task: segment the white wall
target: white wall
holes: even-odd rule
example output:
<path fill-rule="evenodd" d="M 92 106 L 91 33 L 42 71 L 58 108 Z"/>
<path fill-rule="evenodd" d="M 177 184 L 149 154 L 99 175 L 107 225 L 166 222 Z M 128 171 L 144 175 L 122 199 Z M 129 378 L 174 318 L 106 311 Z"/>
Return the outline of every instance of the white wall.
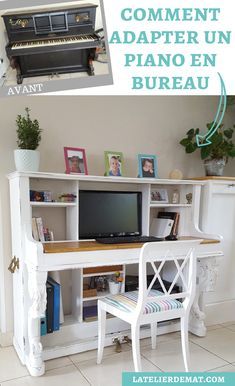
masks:
<path fill-rule="evenodd" d="M 11 275 L 7 270 L 11 256 L 9 212 L 8 183 L 6 174 L 14 170 L 13 150 L 16 146 L 15 119 L 17 114 L 24 112 L 25 105 L 31 108 L 31 117 L 38 119 L 43 129 L 43 138 L 39 149 L 41 153 L 41 171 L 64 172 L 65 168 L 63 156 L 63 146 L 85 147 L 87 155 L 89 174 L 104 175 L 104 150 L 122 151 L 124 153 L 126 169 L 126 176 L 137 176 L 137 153 L 157 154 L 159 162 L 159 176 L 163 178 L 168 177 L 170 171 L 175 168 L 181 169 L 185 177 L 204 176 L 204 171 L 198 152 L 187 156 L 179 142 L 189 128 L 196 127 L 205 128 L 205 124 L 213 119 L 219 98 L 213 97 L 91 97 L 27 97 L 7 98 L 0 101 L 1 116 L 0 129 L 1 136 L 0 147 L 0 199 L 2 207 L 2 236 L 0 226 L 0 247 L 3 241 L 3 251 L 0 257 L 0 275 L 5 274 L 5 282 L 0 281 L 1 307 L 1 331 L 12 330 L 12 304 Z M 226 168 L 226 175 L 234 175 L 235 159 Z M 234 110 L 228 114 L 227 119 L 232 121 L 234 114 Z"/>

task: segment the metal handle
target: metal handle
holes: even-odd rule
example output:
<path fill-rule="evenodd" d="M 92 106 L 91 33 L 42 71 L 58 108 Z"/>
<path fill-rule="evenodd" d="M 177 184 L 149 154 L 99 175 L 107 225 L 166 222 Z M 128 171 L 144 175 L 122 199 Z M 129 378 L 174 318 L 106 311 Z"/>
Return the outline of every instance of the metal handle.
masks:
<path fill-rule="evenodd" d="M 29 21 L 30 20 L 24 19 L 17 19 L 15 22 L 11 19 L 9 19 L 9 21 L 10 25 L 15 26 L 19 26 L 23 28 L 24 28 L 28 25 Z"/>
<path fill-rule="evenodd" d="M 235 187 L 235 184 L 228 184 L 228 188 L 230 188 Z"/>
<path fill-rule="evenodd" d="M 16 258 L 16 256 L 14 256 L 11 261 L 9 266 L 8 269 L 12 274 L 15 273 L 16 269 L 19 269 L 19 258 Z"/>

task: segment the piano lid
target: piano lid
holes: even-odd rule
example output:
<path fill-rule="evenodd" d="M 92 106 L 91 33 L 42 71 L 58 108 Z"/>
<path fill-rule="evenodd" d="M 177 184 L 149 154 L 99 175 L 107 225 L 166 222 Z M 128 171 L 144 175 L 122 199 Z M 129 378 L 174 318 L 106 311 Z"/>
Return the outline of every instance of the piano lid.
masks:
<path fill-rule="evenodd" d="M 61 7 L 41 8 L 30 10 L 24 10 L 16 12 L 12 10 L 2 15 L 6 27 L 9 43 L 13 43 L 19 41 L 28 41 L 42 38 L 42 36 L 49 37 L 61 36 L 66 34 L 69 35 L 90 34 L 94 33 L 95 29 L 96 12 L 97 4 L 87 3 L 85 4 L 79 4 Z"/>
<path fill-rule="evenodd" d="M 29 8 L 21 10 L 19 8 L 15 9 L 10 9 L 12 10 L 3 13 L 2 16 L 3 17 L 5 16 L 32 15 L 40 13 L 46 13 L 58 11 L 78 9 L 81 10 L 84 8 L 95 8 L 99 6 L 97 5 L 92 3 L 80 4 L 77 3 L 73 5 L 56 6 L 40 8 L 33 8 L 35 9 Z"/>

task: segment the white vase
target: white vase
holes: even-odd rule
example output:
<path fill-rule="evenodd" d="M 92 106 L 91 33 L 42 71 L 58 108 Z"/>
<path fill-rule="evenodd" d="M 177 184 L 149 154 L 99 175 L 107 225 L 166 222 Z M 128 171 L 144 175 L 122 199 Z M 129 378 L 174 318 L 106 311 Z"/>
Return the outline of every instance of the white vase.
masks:
<path fill-rule="evenodd" d="M 14 151 L 14 158 L 15 162 L 16 170 L 22 172 L 22 171 L 29 172 L 37 172 L 39 169 L 40 155 L 39 151 L 34 150 L 18 149 Z"/>
<path fill-rule="evenodd" d="M 120 291 L 121 283 L 119 282 L 109 281 L 109 288 L 110 294 L 115 295 L 117 295 Z"/>

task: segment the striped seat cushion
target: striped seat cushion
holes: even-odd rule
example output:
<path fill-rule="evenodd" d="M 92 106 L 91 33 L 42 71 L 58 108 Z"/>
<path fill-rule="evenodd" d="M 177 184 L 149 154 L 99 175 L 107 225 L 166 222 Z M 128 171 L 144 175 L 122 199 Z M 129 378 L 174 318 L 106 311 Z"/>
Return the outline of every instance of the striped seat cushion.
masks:
<path fill-rule="evenodd" d="M 153 290 L 149 291 L 149 296 L 154 297 L 156 296 L 156 301 L 152 301 L 146 304 L 144 314 L 149 314 L 157 312 L 165 311 L 169 311 L 169 310 L 182 308 L 183 306 L 181 302 L 175 299 L 164 299 L 162 300 L 160 299 L 163 294 L 161 291 Z M 138 298 L 138 291 L 129 291 L 131 292 L 126 292 L 122 294 L 114 295 L 105 297 L 102 301 L 113 306 L 122 311 L 131 312 L 135 309 Z"/>

